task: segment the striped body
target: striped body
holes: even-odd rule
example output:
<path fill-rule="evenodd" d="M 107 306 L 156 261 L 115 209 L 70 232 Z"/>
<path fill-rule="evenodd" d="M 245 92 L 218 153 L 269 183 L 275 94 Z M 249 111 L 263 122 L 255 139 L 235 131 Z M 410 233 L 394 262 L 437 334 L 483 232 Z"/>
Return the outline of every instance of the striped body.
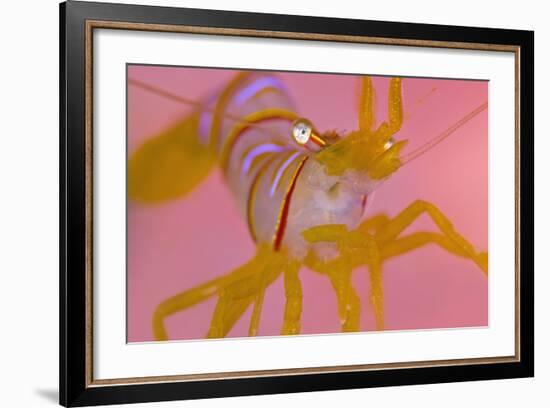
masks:
<path fill-rule="evenodd" d="M 355 228 L 364 212 L 365 195 L 355 191 L 345 183 L 340 183 L 340 177 L 328 177 L 316 161 L 312 152 L 297 143 L 292 136 L 292 124 L 298 117 L 283 84 L 277 77 L 270 74 L 246 73 L 238 74 L 220 93 L 212 96 L 205 104 L 208 108 L 198 113 L 198 132 L 200 141 L 214 150 L 219 159 L 219 164 L 229 187 L 235 198 L 241 214 L 248 224 L 251 237 L 258 243 L 270 243 L 276 251 L 283 246 L 289 247 L 296 257 L 303 257 L 307 251 L 307 245 L 300 235 L 302 230 L 315 225 L 341 223 Z"/>

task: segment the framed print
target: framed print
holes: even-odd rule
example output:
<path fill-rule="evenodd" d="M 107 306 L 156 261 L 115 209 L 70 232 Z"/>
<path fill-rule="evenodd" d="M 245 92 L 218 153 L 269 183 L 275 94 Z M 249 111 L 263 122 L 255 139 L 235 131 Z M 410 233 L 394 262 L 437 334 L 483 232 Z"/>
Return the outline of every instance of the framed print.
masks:
<path fill-rule="evenodd" d="M 60 300 L 60 404 L 76 406 L 522 377 L 534 376 L 533 279 L 533 32 L 523 31 L 67 1 L 60 6 L 60 181 L 61 185 Z"/>

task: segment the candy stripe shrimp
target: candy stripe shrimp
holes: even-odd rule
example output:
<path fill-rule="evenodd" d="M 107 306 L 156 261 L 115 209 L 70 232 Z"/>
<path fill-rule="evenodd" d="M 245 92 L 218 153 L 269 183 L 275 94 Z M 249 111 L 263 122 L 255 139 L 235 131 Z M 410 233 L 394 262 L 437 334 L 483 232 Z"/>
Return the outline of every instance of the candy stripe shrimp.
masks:
<path fill-rule="evenodd" d="M 298 115 L 284 83 L 273 73 L 241 72 L 219 90 L 201 101 L 190 100 L 130 78 L 127 84 L 193 107 L 193 111 L 174 126 L 147 141 L 128 159 L 128 199 L 147 204 L 164 202 L 187 194 L 218 165 L 256 247 L 256 254 L 250 261 L 235 270 L 164 300 L 157 307 L 152 318 L 153 332 L 156 340 L 169 340 L 164 322 L 167 317 L 213 297 L 218 297 L 206 337 L 224 338 L 248 308 L 252 307 L 248 335 L 258 335 L 266 289 L 283 274 L 286 301 L 281 335 L 300 334 L 302 307 L 301 266 L 329 278 L 335 292 L 342 331 L 359 331 L 361 297 L 352 285 L 352 271 L 359 266 L 367 266 L 371 285 L 369 298 L 378 330 L 384 329 L 383 265 L 387 260 L 429 244 L 435 244 L 452 255 L 469 259 L 487 276 L 488 270 L 488 253 L 478 250 L 454 228 L 452 222 L 433 204 L 418 199 L 394 217 L 378 214 L 365 218 L 365 211 L 377 187 L 405 165 L 433 148 L 487 108 L 487 103 L 482 104 L 445 131 L 407 154 L 402 153 L 407 141 L 398 139 L 403 119 L 402 78 L 391 78 L 388 91 L 387 120 L 377 126 L 374 105 L 375 91 L 370 76 L 361 77 L 357 130 L 344 134 L 334 131 L 320 132 L 311 121 Z M 403 233 L 421 214 L 428 214 L 439 232 L 420 231 L 408 234 Z"/>

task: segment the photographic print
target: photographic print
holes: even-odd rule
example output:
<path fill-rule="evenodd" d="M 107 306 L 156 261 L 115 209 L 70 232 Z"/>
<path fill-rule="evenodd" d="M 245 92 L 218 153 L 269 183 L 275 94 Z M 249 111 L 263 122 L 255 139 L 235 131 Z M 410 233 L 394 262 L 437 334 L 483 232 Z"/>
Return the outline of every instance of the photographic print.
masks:
<path fill-rule="evenodd" d="M 59 397 L 63 406 L 81 406 L 502 379 L 534 377 L 533 150 L 534 35 L 532 31 L 181 8 L 71 1 L 60 4 L 60 162 Z"/>
<path fill-rule="evenodd" d="M 127 73 L 127 342 L 266 336 L 478 327 L 488 326 L 488 81 L 387 76 L 383 73 L 353 74 L 287 72 L 128 64 Z"/>

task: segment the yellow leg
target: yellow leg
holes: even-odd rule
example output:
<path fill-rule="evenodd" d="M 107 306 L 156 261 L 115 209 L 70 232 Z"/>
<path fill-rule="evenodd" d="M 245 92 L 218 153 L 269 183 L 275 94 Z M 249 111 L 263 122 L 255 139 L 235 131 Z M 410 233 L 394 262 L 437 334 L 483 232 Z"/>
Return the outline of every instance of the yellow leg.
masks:
<path fill-rule="evenodd" d="M 256 280 L 252 277 L 247 280 L 240 281 L 220 293 L 211 321 L 211 322 L 206 338 L 222 338 L 227 334 L 253 301 L 256 290 Z M 237 292 L 243 293 L 245 290 L 249 295 L 239 296 Z"/>
<path fill-rule="evenodd" d="M 218 337 L 222 338 L 226 336 L 231 330 L 237 322 L 250 306 L 254 301 L 254 295 L 244 298 L 236 300 L 228 307 L 225 313 L 223 329 L 219 333 Z"/>
<path fill-rule="evenodd" d="M 384 298 L 383 281 L 382 264 L 379 262 L 371 262 L 369 265 L 369 273 L 371 285 L 371 303 L 372 303 L 375 315 L 376 327 L 377 330 L 384 330 Z"/>
<path fill-rule="evenodd" d="M 229 289 L 224 289 L 219 295 L 208 332 L 206 338 L 219 338 L 224 331 L 225 327 L 224 327 L 226 311 L 231 307 L 229 306 L 234 306 L 233 297 Z"/>
<path fill-rule="evenodd" d="M 247 279 L 237 282 L 224 290 L 219 296 L 211 321 L 211 322 L 206 338 L 221 338 L 226 336 L 241 316 L 254 301 L 258 290 L 258 280 L 256 276 L 252 276 Z"/>
<path fill-rule="evenodd" d="M 336 293 L 338 304 L 338 312 L 342 327 L 342 331 L 346 332 L 359 331 L 360 306 L 359 299 L 356 292 L 353 287 L 352 282 L 353 263 L 351 255 L 344 250 L 339 258 L 332 262 L 328 265 L 329 272 L 329 276 Z"/>
<path fill-rule="evenodd" d="M 252 315 L 250 322 L 248 336 L 252 337 L 257 335 L 258 333 L 262 308 L 265 295 L 265 285 L 261 285 L 261 286 L 256 295 Z"/>
<path fill-rule="evenodd" d="M 257 288 L 257 274 L 261 271 L 264 266 L 262 263 L 256 262 L 257 258 L 250 263 L 251 272 L 246 278 L 236 281 L 229 285 L 222 291 L 220 291 L 209 329 L 207 334 L 207 338 L 220 338 L 229 332 L 240 316 L 238 312 L 242 315 L 252 300 Z"/>
<path fill-rule="evenodd" d="M 342 327 L 344 332 L 355 332 L 360 330 L 360 300 L 353 286 L 350 286 L 349 299 L 348 304 L 347 315 Z"/>
<path fill-rule="evenodd" d="M 381 248 L 393 241 L 395 241 L 399 234 L 404 230 L 423 213 L 428 214 L 441 231 L 455 247 L 455 252 L 461 252 L 476 263 L 486 275 L 488 271 L 488 260 L 487 253 L 478 253 L 470 243 L 466 239 L 456 232 L 452 224 L 436 206 L 426 201 L 418 200 L 409 206 L 379 230 L 375 237 Z"/>
<path fill-rule="evenodd" d="M 214 279 L 204 284 L 171 297 L 160 303 L 154 312 L 152 322 L 154 338 L 159 341 L 169 339 L 164 324 L 164 319 L 169 316 L 193 306 L 219 293 L 222 304 L 228 300 L 225 294 L 228 288 L 234 288 L 247 289 L 245 283 L 252 281 L 250 278 L 262 268 L 272 259 L 272 252 L 269 246 L 260 246 L 257 251 L 256 255 L 251 261 L 227 275 Z M 225 307 L 217 305 L 216 310 L 221 309 L 225 312 Z M 218 317 L 215 311 L 213 320 L 216 320 Z M 219 330 L 224 331 L 223 325 Z M 247 296 L 237 296 L 240 298 Z M 235 289 L 229 292 L 235 292 Z"/>
<path fill-rule="evenodd" d="M 352 275 L 347 271 L 364 264 L 369 267 L 371 287 L 371 301 L 375 314 L 377 330 L 381 330 L 384 326 L 383 262 L 388 259 L 408 252 L 433 242 L 452 254 L 473 260 L 487 275 L 488 257 L 487 252 L 476 252 L 473 246 L 463 237 L 455 231 L 450 221 L 434 205 L 424 201 L 416 201 L 391 220 L 386 215 L 378 215 L 365 221 L 355 231 L 348 231 L 344 225 L 324 225 L 314 227 L 303 232 L 304 237 L 309 243 L 324 242 L 333 242 L 337 244 L 340 252 L 339 258 L 326 263 L 321 262 L 313 253 L 309 253 L 305 260 L 307 266 L 330 277 L 338 297 L 340 317 L 345 316 L 345 308 L 349 308 L 353 301 L 353 296 L 347 291 L 344 282 Z M 442 233 L 418 232 L 402 237 L 398 236 L 423 213 L 427 213 L 439 228 Z"/>
<path fill-rule="evenodd" d="M 383 329 L 383 293 L 382 262 L 378 247 L 370 234 L 366 231 L 381 225 L 388 219 L 384 216 L 378 216 L 374 219 L 367 221 L 362 225 L 362 231 L 348 231 L 346 226 L 337 224 L 317 226 L 303 232 L 303 236 L 309 242 L 335 242 L 338 246 L 340 253 L 339 257 L 327 263 L 323 263 L 310 253 L 304 262 L 312 269 L 327 274 L 330 278 L 337 295 L 339 315 L 343 326 L 343 330 L 348 331 L 359 330 L 359 317 L 360 305 L 356 294 L 351 284 L 351 274 L 354 268 L 363 264 L 368 265 L 371 284 L 371 291 L 370 298 L 375 314 L 377 330 Z"/>
<path fill-rule="evenodd" d="M 420 231 L 399 238 L 385 245 L 381 250 L 381 256 L 383 260 L 403 254 L 432 243 L 453 254 L 465 258 L 469 258 L 469 254 L 462 250 L 451 240 L 445 235 L 437 233 Z M 480 257 L 487 257 L 487 252 L 479 252 Z"/>
<path fill-rule="evenodd" d="M 342 327 L 346 326 L 347 318 L 348 320 L 349 305 L 351 293 L 351 279 L 352 269 L 351 260 L 348 254 L 343 254 L 338 258 L 330 263 L 329 276 L 333 287 L 336 293 L 338 306 L 338 313 Z"/>
<path fill-rule="evenodd" d="M 256 336 L 258 332 L 259 328 L 260 319 L 266 288 L 280 273 L 283 265 L 282 266 L 283 257 L 275 257 L 260 273 L 257 292 L 255 297 L 255 301 L 251 319 L 249 329 L 249 336 Z"/>
<path fill-rule="evenodd" d="M 377 214 L 367 219 L 361 223 L 357 230 L 365 234 L 373 233 L 377 231 L 389 222 L 389 217 L 385 214 Z"/>
<path fill-rule="evenodd" d="M 250 326 L 249 333 L 256 333 L 259 322 L 259 316 L 261 312 L 261 306 L 263 302 L 263 295 L 261 292 L 275 280 L 282 272 L 283 264 L 286 258 L 283 252 L 274 252 L 268 247 L 268 249 L 260 252 L 255 258 L 256 262 L 251 265 L 251 272 L 243 279 L 237 281 L 226 287 L 220 295 L 215 309 L 207 336 L 209 338 L 217 338 L 224 337 L 230 330 L 252 301 L 256 301 Z"/>
<path fill-rule="evenodd" d="M 169 316 L 190 307 L 207 299 L 223 289 L 227 285 L 238 275 L 242 274 L 243 270 L 238 270 L 226 276 L 212 280 L 204 284 L 169 298 L 158 305 L 153 315 L 153 331 L 154 337 L 157 341 L 168 340 L 168 336 L 164 324 L 164 319 Z"/>
<path fill-rule="evenodd" d="M 327 225 L 313 228 L 303 233 L 309 237 L 310 242 L 318 242 L 323 240 L 330 241 L 337 240 L 341 249 L 341 254 L 336 258 L 327 262 L 322 261 L 312 252 L 309 253 L 303 262 L 312 270 L 321 274 L 328 276 L 335 291 L 338 304 L 338 312 L 343 331 L 350 332 L 359 330 L 360 316 L 360 301 L 354 288 L 351 281 L 353 268 L 358 265 L 357 260 L 344 246 L 342 241 L 345 236 L 350 236 L 344 226 L 336 225 Z"/>
<path fill-rule="evenodd" d="M 384 297 L 382 260 L 379 247 L 378 245 L 371 236 L 367 236 L 366 240 L 368 244 L 364 262 L 368 265 L 370 282 L 371 286 L 370 295 L 371 304 L 372 304 L 375 316 L 376 328 L 378 330 L 384 330 Z"/>
<path fill-rule="evenodd" d="M 287 335 L 300 334 L 301 326 L 300 320 L 302 311 L 302 289 L 299 277 L 299 272 L 300 264 L 297 262 L 289 262 L 286 266 L 284 272 L 284 281 L 286 302 L 285 307 L 283 326 L 281 332 L 282 335 Z"/>

